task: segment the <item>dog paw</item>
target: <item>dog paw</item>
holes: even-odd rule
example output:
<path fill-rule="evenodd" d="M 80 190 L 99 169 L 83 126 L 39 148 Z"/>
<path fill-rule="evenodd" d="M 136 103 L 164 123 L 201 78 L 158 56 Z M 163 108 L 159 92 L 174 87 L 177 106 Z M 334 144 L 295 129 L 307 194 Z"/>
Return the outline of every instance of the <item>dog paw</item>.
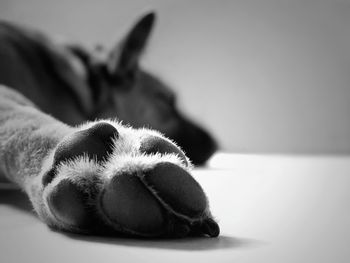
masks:
<path fill-rule="evenodd" d="M 219 227 L 213 219 L 208 207 L 208 200 L 203 190 L 196 180 L 190 174 L 191 164 L 185 154 L 172 142 L 155 131 L 144 129 L 137 130 L 126 127 L 114 122 L 98 122 L 86 126 L 66 137 L 61 141 L 48 159 L 41 175 L 40 200 L 36 202 L 38 207 L 38 212 L 42 219 L 52 227 L 71 232 L 112 235 L 120 233 L 148 237 L 181 237 L 191 235 L 206 235 L 214 237 L 219 235 Z"/>

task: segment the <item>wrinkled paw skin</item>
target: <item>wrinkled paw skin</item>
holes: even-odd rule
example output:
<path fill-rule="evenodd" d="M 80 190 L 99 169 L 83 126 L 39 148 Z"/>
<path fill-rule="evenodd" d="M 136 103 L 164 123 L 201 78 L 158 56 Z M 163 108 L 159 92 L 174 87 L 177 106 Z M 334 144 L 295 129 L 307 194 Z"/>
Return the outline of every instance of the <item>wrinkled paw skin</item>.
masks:
<path fill-rule="evenodd" d="M 45 162 L 37 186 L 32 188 L 37 192 L 31 198 L 40 217 L 51 227 L 65 231 L 89 234 L 104 234 L 113 235 L 124 234 L 143 237 L 183 237 L 191 235 L 206 235 L 212 237 L 218 236 L 220 231 L 209 210 L 207 197 L 198 182 L 190 175 L 191 163 L 182 151 L 172 142 L 155 131 L 144 129 L 135 130 L 112 121 L 106 121 L 86 124 L 62 140 Z"/>

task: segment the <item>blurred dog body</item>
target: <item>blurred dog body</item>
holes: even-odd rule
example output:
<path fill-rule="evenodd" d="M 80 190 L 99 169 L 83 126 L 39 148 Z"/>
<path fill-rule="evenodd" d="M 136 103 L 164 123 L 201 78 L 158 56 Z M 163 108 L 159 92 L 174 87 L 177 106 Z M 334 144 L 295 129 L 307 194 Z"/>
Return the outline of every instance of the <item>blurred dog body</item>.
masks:
<path fill-rule="evenodd" d="M 0 83 L 17 90 L 30 100 L 41 110 L 68 124 L 75 125 L 90 120 L 105 118 L 116 118 L 135 127 L 146 127 L 156 129 L 175 141 L 187 154 L 195 164 L 202 164 L 216 151 L 216 145 L 213 139 L 205 130 L 183 116 L 176 107 L 176 94 L 157 78 L 151 74 L 140 68 L 139 61 L 153 27 L 155 17 L 154 13 L 150 13 L 140 19 L 121 42 L 110 51 L 103 50 L 100 46 L 91 52 L 79 45 L 57 43 L 45 35 L 27 28 L 6 22 L 0 22 Z"/>

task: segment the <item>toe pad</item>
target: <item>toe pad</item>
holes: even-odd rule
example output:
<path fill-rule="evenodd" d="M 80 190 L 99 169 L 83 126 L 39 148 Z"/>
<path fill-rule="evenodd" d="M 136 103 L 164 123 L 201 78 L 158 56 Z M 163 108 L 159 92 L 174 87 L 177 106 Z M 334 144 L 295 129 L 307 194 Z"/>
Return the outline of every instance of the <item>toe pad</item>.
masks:
<path fill-rule="evenodd" d="M 205 211 L 207 207 L 207 199 L 201 187 L 187 171 L 172 163 L 164 162 L 157 165 L 151 170 L 146 173 L 144 178 L 148 185 L 155 190 L 158 196 L 176 212 L 191 217 L 197 217 L 202 215 Z"/>
<path fill-rule="evenodd" d="M 83 201 L 84 200 L 83 195 L 75 185 L 67 179 L 63 179 L 58 185 L 57 184 L 49 194 L 47 198 L 47 201 L 51 211 L 56 218 L 66 224 L 74 226 L 83 226 L 87 224 L 88 216 Z"/>
<path fill-rule="evenodd" d="M 123 229 L 143 235 L 157 235 L 163 229 L 164 225 L 163 210 L 160 204 L 148 190 L 136 175 L 130 174 L 123 174 L 114 177 L 106 187 L 102 197 L 102 209 L 108 218 Z"/>

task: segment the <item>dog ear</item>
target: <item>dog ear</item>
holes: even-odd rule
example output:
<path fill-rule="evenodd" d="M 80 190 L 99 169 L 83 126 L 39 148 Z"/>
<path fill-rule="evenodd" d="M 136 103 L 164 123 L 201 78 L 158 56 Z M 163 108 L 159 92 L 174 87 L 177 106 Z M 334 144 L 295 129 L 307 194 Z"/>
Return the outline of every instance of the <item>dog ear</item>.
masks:
<path fill-rule="evenodd" d="M 113 49 L 109 57 L 107 63 L 107 67 L 110 75 L 114 75 L 116 74 L 123 77 L 132 74 L 137 71 L 138 67 L 138 63 L 141 56 L 146 46 L 147 42 L 152 30 L 156 16 L 154 12 L 150 12 L 142 17 L 134 26 L 127 35 L 122 42 Z"/>

